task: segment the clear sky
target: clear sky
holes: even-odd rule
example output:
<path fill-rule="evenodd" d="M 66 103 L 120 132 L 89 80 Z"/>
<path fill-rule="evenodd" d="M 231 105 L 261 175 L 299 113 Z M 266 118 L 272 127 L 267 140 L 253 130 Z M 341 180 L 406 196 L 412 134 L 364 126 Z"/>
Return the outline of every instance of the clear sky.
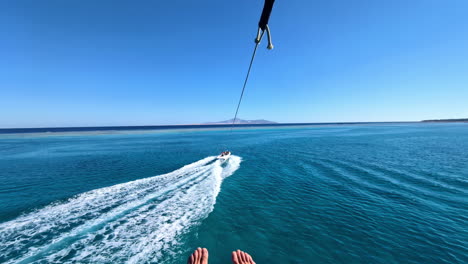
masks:
<path fill-rule="evenodd" d="M 218 0 L 191 1 L 187 0 L 152 1 L 80 0 L 19 0 L 0 2 L 0 127 L 87 126 L 185 124 L 232 119 L 253 48 L 258 21 L 263 5 L 263 0 L 222 1 Z M 266 38 L 258 51 L 239 116 L 245 119 L 265 119 L 282 122 L 397 121 L 406 121 L 437 118 L 468 118 L 468 0 L 398 0 L 386 1 L 364 0 L 276 0 L 270 21 L 275 50 L 266 50 Z"/>

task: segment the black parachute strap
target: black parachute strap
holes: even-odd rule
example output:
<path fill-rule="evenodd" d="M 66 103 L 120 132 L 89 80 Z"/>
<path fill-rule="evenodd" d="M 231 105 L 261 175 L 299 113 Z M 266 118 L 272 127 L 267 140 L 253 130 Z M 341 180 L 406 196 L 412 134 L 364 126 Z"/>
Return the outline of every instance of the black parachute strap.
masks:
<path fill-rule="evenodd" d="M 265 2 L 263 10 L 258 24 L 259 28 L 261 28 L 262 31 L 265 30 L 269 20 L 273 6 L 275 0 L 265 0 Z"/>
<path fill-rule="evenodd" d="M 260 42 L 264 32 L 266 31 L 267 33 L 268 40 L 268 44 L 267 48 L 271 50 L 273 47 L 270 30 L 268 24 L 268 23 L 271 13 L 273 6 L 275 0 L 265 0 L 264 8 L 263 9 L 258 25 L 258 29 L 257 36 L 255 40 L 256 44 Z"/>

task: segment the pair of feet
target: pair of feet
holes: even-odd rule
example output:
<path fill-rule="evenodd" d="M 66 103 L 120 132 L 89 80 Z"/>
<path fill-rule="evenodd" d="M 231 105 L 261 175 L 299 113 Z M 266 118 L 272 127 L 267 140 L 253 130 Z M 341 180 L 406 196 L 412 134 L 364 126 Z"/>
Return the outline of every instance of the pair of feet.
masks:
<path fill-rule="evenodd" d="M 205 248 L 197 248 L 188 259 L 188 264 L 207 264 L 208 262 L 208 250 Z M 255 264 L 255 263 L 250 255 L 240 250 L 239 250 L 232 252 L 232 260 L 233 264 Z"/>

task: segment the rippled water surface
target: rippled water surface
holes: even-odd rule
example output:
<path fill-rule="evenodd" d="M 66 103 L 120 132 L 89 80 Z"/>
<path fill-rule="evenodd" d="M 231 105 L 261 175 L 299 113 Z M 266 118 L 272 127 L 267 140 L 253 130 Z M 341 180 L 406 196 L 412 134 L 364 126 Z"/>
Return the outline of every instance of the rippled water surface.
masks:
<path fill-rule="evenodd" d="M 316 126 L 253 128 L 238 129 L 231 135 L 228 130 L 180 130 L 107 133 L 61 133 L 10 135 L 0 135 L 0 263 L 123 263 L 184 263 L 188 253 L 199 245 L 210 250 L 210 263 L 229 263 L 231 250 L 242 249 L 250 253 L 258 263 L 468 263 L 468 124 L 395 124 L 388 125 Z M 223 164 L 213 157 L 226 146 L 236 155 Z"/>

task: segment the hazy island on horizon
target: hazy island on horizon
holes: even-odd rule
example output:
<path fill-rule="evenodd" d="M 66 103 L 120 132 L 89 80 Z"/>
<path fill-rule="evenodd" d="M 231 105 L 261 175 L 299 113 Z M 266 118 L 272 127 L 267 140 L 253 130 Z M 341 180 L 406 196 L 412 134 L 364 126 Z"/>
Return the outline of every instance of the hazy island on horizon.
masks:
<path fill-rule="evenodd" d="M 468 122 L 468 118 L 461 118 L 457 119 L 437 119 L 423 120 L 420 122 Z"/>
<path fill-rule="evenodd" d="M 279 124 L 276 122 L 262 119 L 252 120 L 246 120 L 238 118 L 236 118 L 234 123 L 235 125 L 240 124 Z M 204 124 L 201 125 L 208 125 L 227 124 L 232 124 L 234 119 L 234 118 L 231 119 L 223 121 L 202 123 Z"/>

